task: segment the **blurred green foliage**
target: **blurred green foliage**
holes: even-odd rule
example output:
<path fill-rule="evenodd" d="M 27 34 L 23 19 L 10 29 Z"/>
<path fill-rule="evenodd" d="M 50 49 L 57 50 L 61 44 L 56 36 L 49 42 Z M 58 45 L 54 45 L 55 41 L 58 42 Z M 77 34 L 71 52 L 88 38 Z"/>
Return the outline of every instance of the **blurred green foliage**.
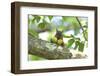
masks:
<path fill-rule="evenodd" d="M 87 21 L 88 18 L 87 17 L 83 17 L 69 16 L 46 16 L 32 15 L 28 15 L 28 34 L 32 35 L 32 36 L 37 38 L 39 37 L 39 33 L 48 31 L 49 32 L 49 36 L 48 41 L 49 41 L 51 37 L 53 32 L 55 32 L 55 30 L 56 28 L 61 30 L 62 32 L 63 30 L 63 37 L 67 39 L 68 41 L 65 43 L 66 47 L 73 49 L 77 49 L 78 51 L 83 52 L 85 47 L 86 48 L 87 48 L 88 42 L 88 24 L 87 26 L 88 22 L 87 23 L 88 19 Z M 31 55 L 31 59 L 34 60 L 41 60 L 41 58 L 40 57 L 32 56 Z M 70 34 L 66 34 L 69 32 L 70 32 Z M 74 33 L 71 33 L 72 32 Z"/>
<path fill-rule="evenodd" d="M 44 58 L 34 55 L 29 54 L 28 56 L 28 60 L 46 60 Z"/>

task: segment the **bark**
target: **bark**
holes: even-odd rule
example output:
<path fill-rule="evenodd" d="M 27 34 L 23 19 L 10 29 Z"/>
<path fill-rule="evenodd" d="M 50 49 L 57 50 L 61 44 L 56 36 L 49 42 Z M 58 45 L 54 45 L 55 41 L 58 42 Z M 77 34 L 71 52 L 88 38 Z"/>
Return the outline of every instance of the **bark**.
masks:
<path fill-rule="evenodd" d="M 28 50 L 29 54 L 30 54 L 42 57 L 43 58 L 51 60 L 56 59 L 71 59 L 72 58 L 72 54 L 67 47 L 62 47 L 62 48 L 57 46 L 56 44 L 52 43 L 50 43 L 50 42 L 35 38 L 29 35 L 28 36 Z"/>

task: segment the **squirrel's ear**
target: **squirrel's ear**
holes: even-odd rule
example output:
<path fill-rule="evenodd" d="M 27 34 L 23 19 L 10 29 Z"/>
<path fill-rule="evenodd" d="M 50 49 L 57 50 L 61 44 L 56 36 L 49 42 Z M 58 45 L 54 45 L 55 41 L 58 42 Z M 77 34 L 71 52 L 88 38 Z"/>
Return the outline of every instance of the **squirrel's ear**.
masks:
<path fill-rule="evenodd" d="M 56 32 L 58 32 L 58 29 L 56 27 Z"/>

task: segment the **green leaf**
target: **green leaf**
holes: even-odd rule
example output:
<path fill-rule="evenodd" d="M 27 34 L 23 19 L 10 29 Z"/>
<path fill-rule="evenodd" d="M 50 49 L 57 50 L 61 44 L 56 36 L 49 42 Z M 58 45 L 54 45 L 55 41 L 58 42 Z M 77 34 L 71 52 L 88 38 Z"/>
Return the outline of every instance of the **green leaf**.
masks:
<path fill-rule="evenodd" d="M 75 40 L 74 39 L 71 39 L 69 40 L 68 41 L 67 47 L 69 47 L 67 48 L 71 47 Z"/>
<path fill-rule="evenodd" d="M 39 16 L 36 17 L 37 23 L 39 22 L 41 17 Z"/>
<path fill-rule="evenodd" d="M 74 35 L 71 34 L 71 37 L 75 38 Z"/>
<path fill-rule="evenodd" d="M 83 34 L 84 32 L 83 37 L 84 35 L 84 33 L 86 38 L 88 41 L 88 34 L 87 29 L 85 30 L 84 30 Z"/>
<path fill-rule="evenodd" d="M 74 38 L 79 41 L 80 41 L 80 38 Z"/>
<path fill-rule="evenodd" d="M 79 45 L 80 42 L 79 41 L 75 41 L 75 45 L 74 49 L 77 49 Z"/>
<path fill-rule="evenodd" d="M 84 48 L 84 44 L 85 43 L 81 42 L 80 41 L 78 50 L 81 52 L 83 52 Z"/>
<path fill-rule="evenodd" d="M 49 20 L 51 21 L 53 17 L 54 16 L 48 16 Z"/>
<path fill-rule="evenodd" d="M 34 17 L 31 21 L 34 25 L 35 21 L 38 23 L 39 23 L 39 22 L 41 18 L 42 17 L 35 15 L 31 15 Z"/>
<path fill-rule="evenodd" d="M 88 28 L 88 26 L 86 25 L 84 25 L 83 28 Z"/>
<path fill-rule="evenodd" d="M 36 38 L 38 38 L 38 33 L 35 31 L 31 29 L 28 29 L 28 34 Z"/>
<path fill-rule="evenodd" d="M 45 23 L 41 23 L 37 26 L 41 29 L 45 29 L 45 25 L 47 25 Z"/>
<path fill-rule="evenodd" d="M 36 18 L 32 19 L 32 23 L 34 24 L 35 23 L 35 19 Z"/>
<path fill-rule="evenodd" d="M 64 37 L 67 38 L 71 38 L 72 36 L 71 35 L 67 35 L 63 34 Z"/>

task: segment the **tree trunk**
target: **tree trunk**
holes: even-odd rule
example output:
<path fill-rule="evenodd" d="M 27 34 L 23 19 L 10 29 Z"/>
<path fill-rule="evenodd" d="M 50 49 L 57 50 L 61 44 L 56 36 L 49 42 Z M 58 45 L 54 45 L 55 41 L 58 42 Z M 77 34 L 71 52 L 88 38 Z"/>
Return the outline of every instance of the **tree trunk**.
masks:
<path fill-rule="evenodd" d="M 51 60 L 56 59 L 71 59 L 72 55 L 72 54 L 67 47 L 65 47 L 59 48 L 56 44 L 52 43 L 50 43 L 50 42 L 35 38 L 30 35 L 28 35 L 28 50 L 29 54 L 30 54 L 42 57 L 43 58 Z"/>

